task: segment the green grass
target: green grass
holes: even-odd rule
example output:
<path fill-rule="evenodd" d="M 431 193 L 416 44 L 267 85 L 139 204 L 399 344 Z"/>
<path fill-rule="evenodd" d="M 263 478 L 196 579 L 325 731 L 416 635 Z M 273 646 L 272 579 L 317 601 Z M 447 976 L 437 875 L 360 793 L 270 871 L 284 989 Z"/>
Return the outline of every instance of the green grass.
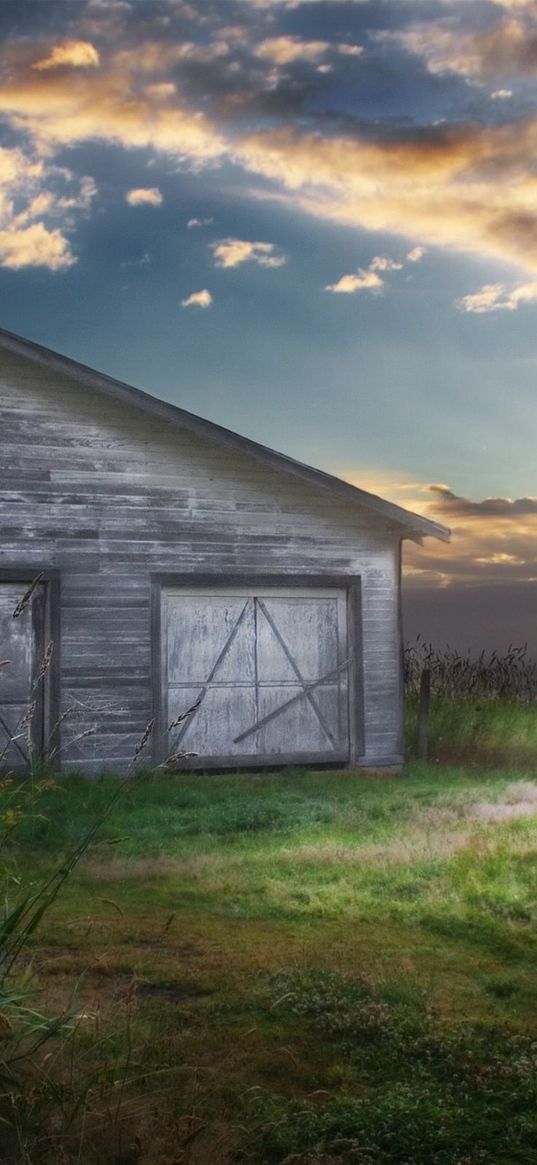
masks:
<path fill-rule="evenodd" d="M 36 1089 L 20 1119 L 36 1126 L 31 1162 L 213 1162 L 391 1165 L 496 1165 L 537 1162 L 537 789 L 530 772 L 465 770 L 409 764 L 402 777 L 379 781 L 354 774 L 288 770 L 278 775 L 217 777 L 141 775 L 126 789 L 92 849 L 75 869 L 32 943 L 30 972 L 40 1006 L 57 1007 L 76 993 L 77 1035 L 38 1065 Z M 38 879 L 74 846 L 116 787 L 112 776 L 94 782 L 67 776 L 39 799 L 40 815 L 20 820 L 7 861 L 25 881 Z M 44 1139 L 38 1081 L 53 1078 L 57 1096 L 48 1118 L 52 1139 Z"/>
<path fill-rule="evenodd" d="M 528 766 L 537 764 L 537 710 L 535 701 L 515 701 L 499 698 L 483 698 L 464 696 L 448 696 L 435 694 L 431 701 L 429 737 L 429 757 L 434 761 L 437 757 L 441 763 L 462 763 L 481 768 L 485 766 Z M 416 744 L 417 696 L 409 696 L 406 703 L 406 734 L 409 755 L 415 755 Z"/>

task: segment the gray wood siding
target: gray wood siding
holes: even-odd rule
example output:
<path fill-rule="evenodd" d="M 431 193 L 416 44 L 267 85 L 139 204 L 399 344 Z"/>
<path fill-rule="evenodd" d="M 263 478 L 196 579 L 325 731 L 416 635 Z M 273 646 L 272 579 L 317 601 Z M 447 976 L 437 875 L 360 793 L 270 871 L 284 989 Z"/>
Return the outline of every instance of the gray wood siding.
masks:
<path fill-rule="evenodd" d="M 88 772 L 124 766 L 152 713 L 151 662 L 151 578 L 154 574 L 203 576 L 246 575 L 361 577 L 365 751 L 358 759 L 367 764 L 395 763 L 401 759 L 401 673 L 398 586 L 400 532 L 382 518 L 358 510 L 336 497 L 207 438 L 178 430 L 81 386 L 66 376 L 41 369 L 22 357 L 4 352 L 0 354 L 0 566 L 57 569 L 61 576 L 61 646 L 62 710 L 73 709 L 63 726 L 62 765 L 82 765 Z M 94 736 L 69 743 L 94 724 L 98 729 Z"/>

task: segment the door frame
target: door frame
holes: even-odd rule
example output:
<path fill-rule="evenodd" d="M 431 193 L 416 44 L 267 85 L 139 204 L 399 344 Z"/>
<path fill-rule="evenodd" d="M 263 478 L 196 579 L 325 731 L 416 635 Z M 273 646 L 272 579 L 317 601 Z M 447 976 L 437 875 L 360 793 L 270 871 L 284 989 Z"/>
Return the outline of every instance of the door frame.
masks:
<path fill-rule="evenodd" d="M 46 757 L 49 750 L 52 754 L 55 749 L 59 750 L 60 678 L 60 571 L 50 568 L 45 568 L 40 564 L 24 564 L 8 567 L 0 566 L 0 583 L 21 584 L 21 598 L 34 579 L 40 574 L 40 584 L 44 586 L 43 647 L 52 642 L 53 646 L 52 658 L 43 681 L 39 697 L 39 720 L 33 736 L 33 745 L 38 756 Z M 54 768 L 61 770 L 61 754 L 58 750 Z"/>
<path fill-rule="evenodd" d="M 249 572 L 219 573 L 208 574 L 158 573 L 151 575 L 151 604 L 150 615 L 152 704 L 154 721 L 152 754 L 154 764 L 161 764 L 166 758 L 165 740 L 167 731 L 164 719 L 165 706 L 163 692 L 162 593 L 166 587 L 209 587 L 217 589 L 239 586 L 254 594 L 262 587 L 314 589 L 323 587 L 346 590 L 347 640 L 351 652 L 348 673 L 348 696 L 349 750 L 348 762 L 333 762 L 332 767 L 355 767 L 358 757 L 364 753 L 364 705 L 361 579 L 359 575 L 321 574 L 308 575 L 291 573 L 283 574 L 253 574 Z M 222 769 L 268 767 L 266 759 L 256 766 L 255 756 L 235 758 L 213 766 Z M 315 759 L 300 761 L 296 757 L 276 756 L 271 767 L 283 767 L 287 764 L 316 764 Z M 186 769 L 197 767 L 186 762 Z M 318 763 L 330 764 L 326 760 Z"/>

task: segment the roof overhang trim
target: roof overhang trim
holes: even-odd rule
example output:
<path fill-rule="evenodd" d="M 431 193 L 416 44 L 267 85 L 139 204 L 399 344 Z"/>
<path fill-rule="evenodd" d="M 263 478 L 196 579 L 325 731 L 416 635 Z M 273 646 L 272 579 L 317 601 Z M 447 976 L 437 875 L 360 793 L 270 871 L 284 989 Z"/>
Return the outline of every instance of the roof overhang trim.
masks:
<path fill-rule="evenodd" d="M 419 541 L 425 536 L 432 536 L 445 541 L 450 540 L 450 531 L 447 527 L 416 514 L 318 469 L 313 468 L 290 457 L 151 395 L 13 333 L 0 329 L 0 348 L 30 360 L 50 371 L 55 371 L 127 405 L 213 441 L 249 455 L 263 463 L 290 474 L 316 487 L 321 488 L 361 508 L 377 514 L 396 528 L 401 537 Z"/>

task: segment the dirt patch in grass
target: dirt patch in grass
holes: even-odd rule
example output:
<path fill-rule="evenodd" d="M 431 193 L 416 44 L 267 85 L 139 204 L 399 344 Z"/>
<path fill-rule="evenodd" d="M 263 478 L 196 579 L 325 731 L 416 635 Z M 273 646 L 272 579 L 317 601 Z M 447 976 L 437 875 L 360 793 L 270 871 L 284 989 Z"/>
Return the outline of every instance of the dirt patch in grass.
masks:
<path fill-rule="evenodd" d="M 138 984 L 135 989 L 135 995 L 139 998 L 155 998 L 178 1003 L 214 995 L 214 990 L 195 982 L 184 981 L 179 983 L 164 981 L 151 982 L 147 981 Z"/>

